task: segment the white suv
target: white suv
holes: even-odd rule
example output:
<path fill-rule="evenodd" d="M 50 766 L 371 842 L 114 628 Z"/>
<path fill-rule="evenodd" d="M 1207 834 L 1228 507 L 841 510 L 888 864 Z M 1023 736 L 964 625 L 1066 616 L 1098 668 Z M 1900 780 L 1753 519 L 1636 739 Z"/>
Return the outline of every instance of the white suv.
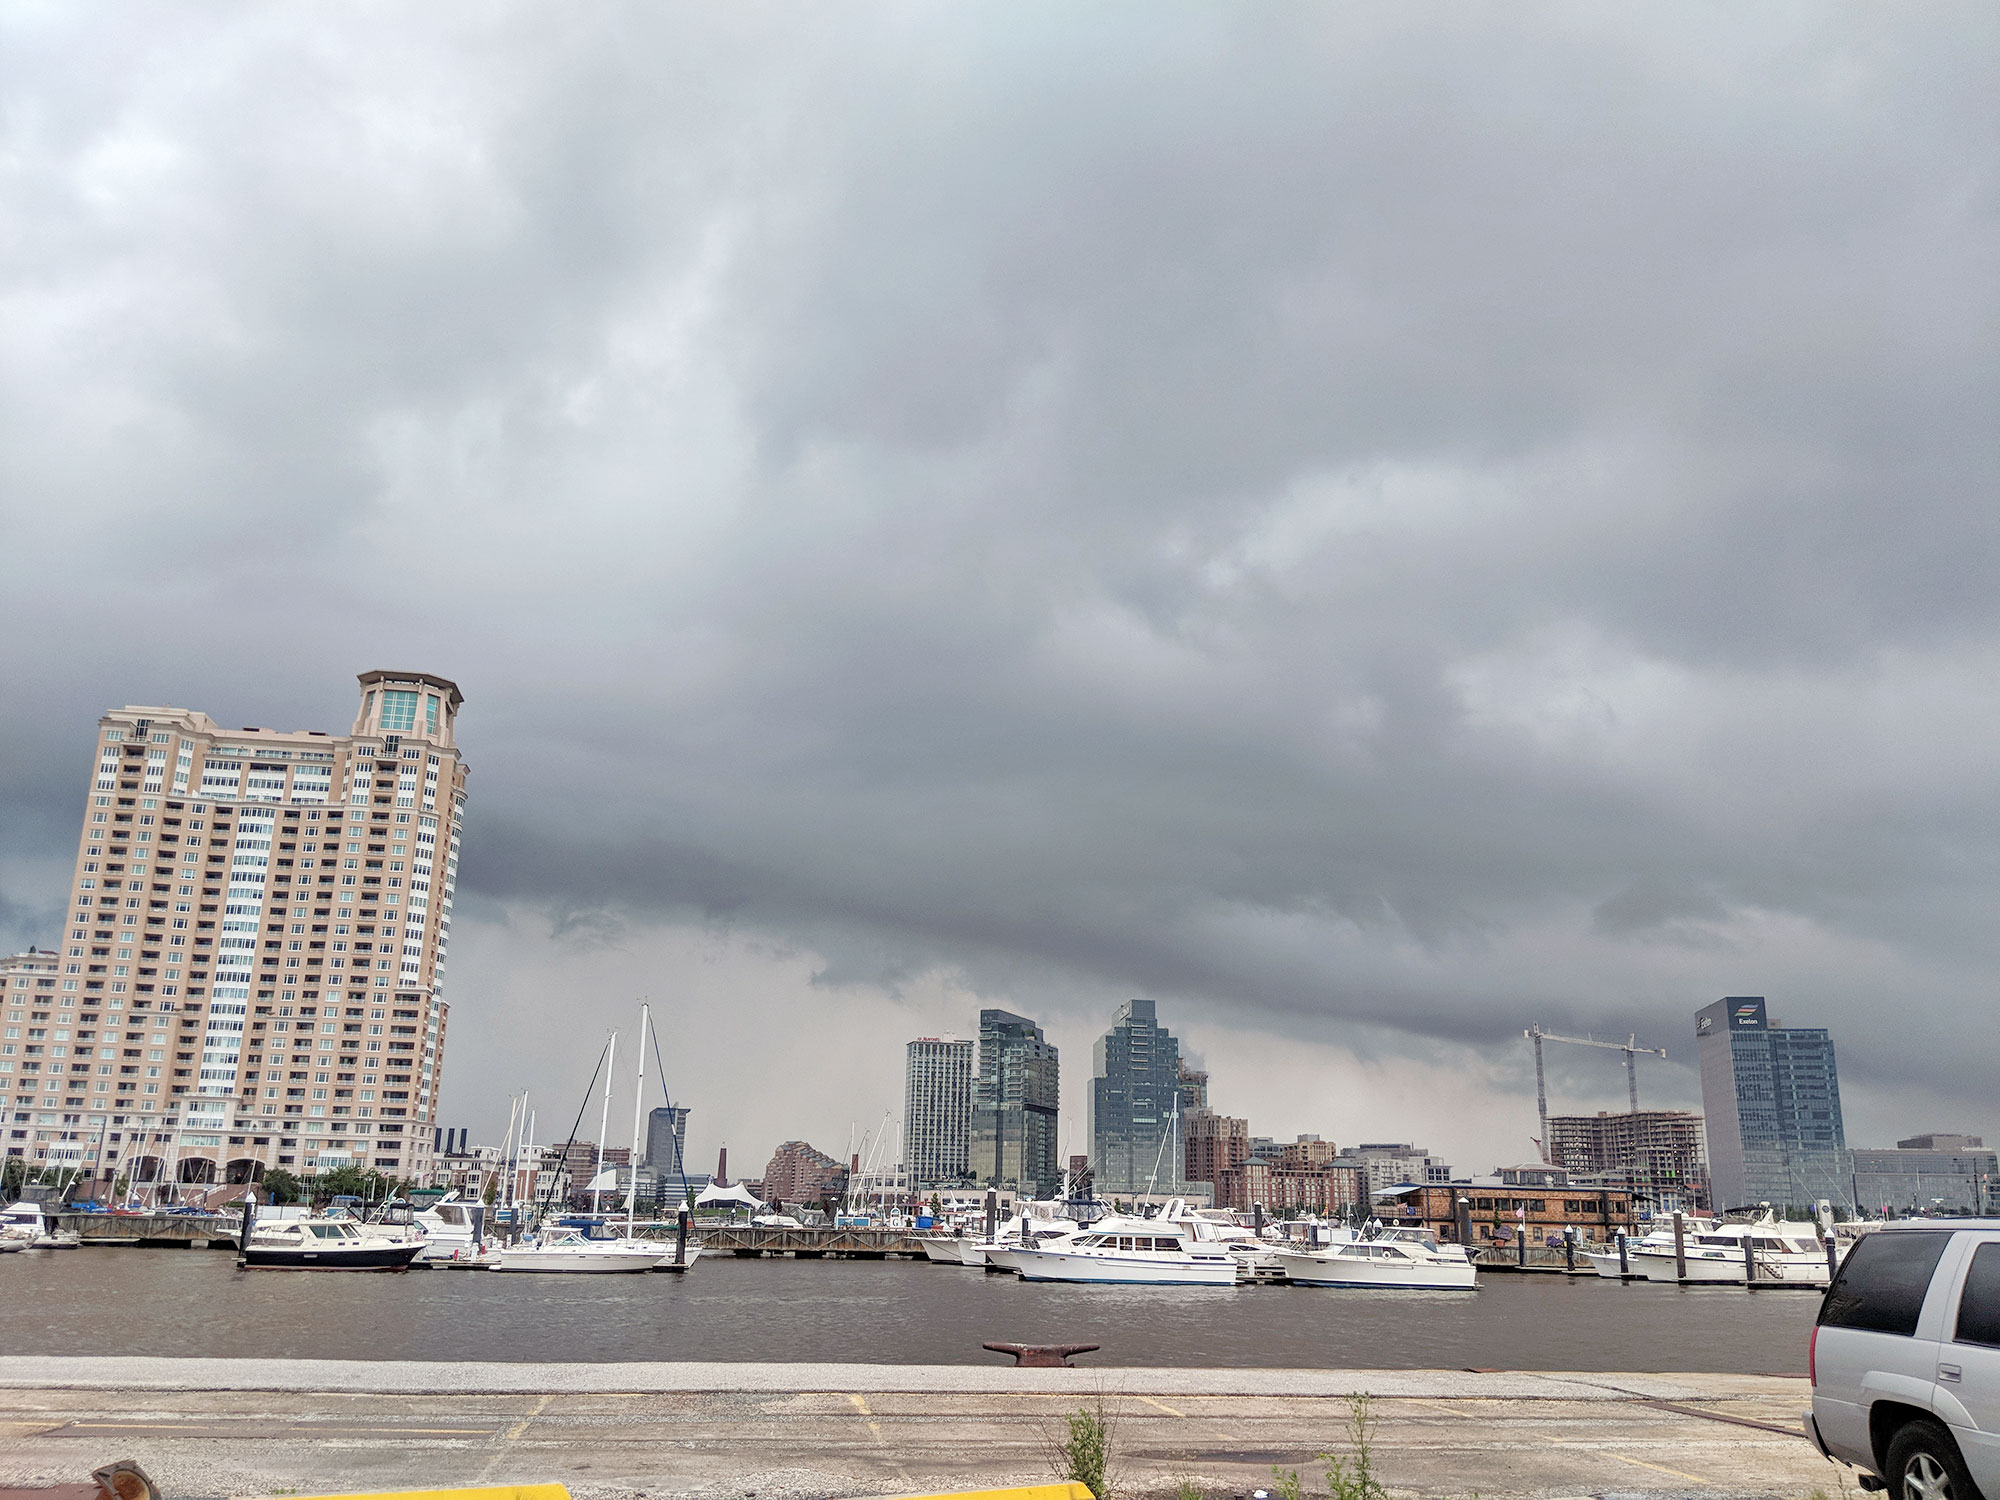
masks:
<path fill-rule="evenodd" d="M 1813 1406 L 1804 1421 L 1809 1435 L 1825 1456 L 1864 1469 L 1863 1489 L 1890 1489 L 1893 1500 L 2000 1500 L 2000 1220 L 1904 1221 L 1864 1235 L 1846 1257 L 1824 1298 L 1809 1351 Z"/>

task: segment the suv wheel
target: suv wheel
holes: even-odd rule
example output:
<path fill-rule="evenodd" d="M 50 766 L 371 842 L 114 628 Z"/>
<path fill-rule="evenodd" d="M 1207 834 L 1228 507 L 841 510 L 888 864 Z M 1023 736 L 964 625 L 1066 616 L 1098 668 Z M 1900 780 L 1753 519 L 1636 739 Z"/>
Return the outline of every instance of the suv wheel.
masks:
<path fill-rule="evenodd" d="M 1941 1424 L 1918 1418 L 1899 1428 L 1888 1447 L 1886 1476 L 1891 1500 L 1978 1500 L 1978 1492 L 1952 1439 Z"/>

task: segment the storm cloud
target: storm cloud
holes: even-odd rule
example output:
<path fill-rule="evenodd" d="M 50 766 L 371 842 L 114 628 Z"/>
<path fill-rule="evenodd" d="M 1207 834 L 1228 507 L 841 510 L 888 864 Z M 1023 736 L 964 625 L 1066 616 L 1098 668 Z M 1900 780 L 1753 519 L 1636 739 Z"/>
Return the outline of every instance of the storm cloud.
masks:
<path fill-rule="evenodd" d="M 653 993 L 689 1066 L 697 1118 L 747 1152 L 899 1108 L 899 1040 L 997 1003 L 1047 1017 L 1065 1048 L 1067 1106 L 1112 1004 L 1144 993 L 1217 1071 L 1216 1100 L 1267 1129 L 1426 1137 L 1478 1169 L 1528 1153 L 1524 1024 L 1639 1034 L 1673 1052 L 1649 1097 L 1692 1104 L 1691 1011 L 1721 994 L 1766 994 L 1782 1020 L 1835 1028 L 1857 1144 L 1929 1128 L 2000 1132 L 1989 1080 L 2000 870 L 2000 506 L 1995 506 L 2000 24 L 1986 7 L 1198 7 L 354 7 L 323 10 L 17 8 L 0 19 L 0 572 L 10 710 L 0 728 L 0 938 L 54 942 L 96 715 L 124 702 L 202 707 L 226 722 L 345 729 L 354 672 L 412 666 L 458 680 L 473 793 L 452 969 L 447 1111 L 497 1133 L 508 1090 L 580 1088 L 595 1032 Z M 1562 1059 L 1565 1105 L 1622 1099 L 1615 1065 Z"/>

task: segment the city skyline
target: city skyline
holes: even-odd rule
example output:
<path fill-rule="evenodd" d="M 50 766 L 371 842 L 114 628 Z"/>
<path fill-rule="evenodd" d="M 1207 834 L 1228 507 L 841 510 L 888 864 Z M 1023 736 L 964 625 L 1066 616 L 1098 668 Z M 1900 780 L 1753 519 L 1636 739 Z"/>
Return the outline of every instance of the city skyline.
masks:
<path fill-rule="evenodd" d="M 194 704 L 224 726 L 332 723 L 326 688 L 377 659 L 439 670 L 478 704 L 478 780 L 453 928 L 447 1119 L 498 1139 L 508 1094 L 581 1095 L 596 1038 L 652 996 L 696 1153 L 865 1130 L 901 1095 L 902 1044 L 992 1007 L 1032 1016 L 1070 1059 L 1062 1115 L 1084 1120 L 1083 1057 L 1118 1002 L 1146 995 L 1215 1074 L 1214 1106 L 1270 1130 L 1420 1140 L 1453 1161 L 1533 1154 L 1532 1072 L 1520 1028 L 1651 1039 L 1647 1103 L 1700 1108 L 1684 1018 L 1719 995 L 1755 994 L 1836 1034 L 1849 1140 L 2000 1130 L 1977 1050 L 1941 1046 L 1987 1012 L 2000 884 L 1989 685 L 2000 638 L 1990 349 L 1993 130 L 1985 49 L 1923 14 L 1348 13 L 1313 7 L 1041 25 L 1008 11 L 888 10 L 803 26 L 775 13 L 636 11 L 615 26 L 584 14 L 29 10 L 9 14 L 7 341 L 0 348 L 0 630 L 10 670 L 0 730 L 0 948 L 65 947 L 80 779 L 107 704 Z M 1552 1057 L 1552 1109 L 1619 1108 L 1616 1061 Z"/>

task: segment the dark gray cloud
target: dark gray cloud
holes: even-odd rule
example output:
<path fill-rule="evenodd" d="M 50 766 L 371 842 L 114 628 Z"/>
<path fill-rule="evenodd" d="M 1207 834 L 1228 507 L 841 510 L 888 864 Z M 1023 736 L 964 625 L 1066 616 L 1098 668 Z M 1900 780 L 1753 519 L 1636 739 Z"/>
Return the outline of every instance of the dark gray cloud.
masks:
<path fill-rule="evenodd" d="M 1990 1127 L 1985 1058 L 1945 1043 L 1986 1014 L 1995 952 L 1996 372 L 1995 17 L 1977 8 L 1694 10 L 1653 18 L 1555 6 L 1363 12 L 1311 8 L 816 12 L 800 8 L 271 13 L 21 12 L 0 21 L 0 309 L 0 609 L 13 711 L 0 726 L 0 921 L 24 942 L 53 920 L 92 719 L 109 703 L 176 701 L 240 722 L 338 725 L 351 672 L 401 662 L 458 677 L 475 780 L 467 909 L 562 954 L 649 953 L 647 929 L 690 922 L 812 957 L 805 993 L 764 993 L 771 1016 L 834 1025 L 843 996 L 921 989 L 930 976 L 1063 1011 L 1143 989 L 1211 1027 L 1460 1066 L 1479 1056 L 1517 1083 L 1522 1023 L 1641 1031 L 1685 1050 L 1691 1008 L 1721 993 L 1767 993 L 1789 1020 L 1836 1025 L 1865 1127 L 1918 1129 L 1899 1097 Z M 524 997 L 492 1009 L 517 1033 L 540 1025 Z M 454 956 L 478 972 L 476 920 Z"/>

